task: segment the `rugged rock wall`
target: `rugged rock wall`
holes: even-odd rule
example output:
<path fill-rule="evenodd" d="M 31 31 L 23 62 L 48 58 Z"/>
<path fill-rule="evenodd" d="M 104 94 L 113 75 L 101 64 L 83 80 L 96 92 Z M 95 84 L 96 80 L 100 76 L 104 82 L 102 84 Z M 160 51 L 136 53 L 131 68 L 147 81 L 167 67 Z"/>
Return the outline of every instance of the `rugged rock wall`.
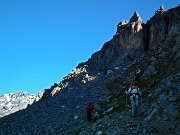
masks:
<path fill-rule="evenodd" d="M 156 11 L 155 15 L 145 24 L 142 21 L 138 13 L 136 11 L 134 14 L 131 18 L 129 22 L 125 21 L 121 21 L 117 26 L 117 31 L 116 33 L 110 41 L 106 42 L 103 46 L 101 50 L 93 54 L 92 57 L 85 63 L 94 69 L 98 69 L 102 70 L 106 69 L 110 69 L 114 67 L 118 66 L 125 62 L 133 60 L 139 57 L 146 51 L 150 48 L 150 49 L 157 44 L 164 41 L 167 35 L 173 33 L 178 33 L 179 31 L 179 23 L 180 19 L 179 17 L 180 11 L 180 7 L 176 7 L 176 8 L 165 11 L 163 7 L 160 7 L 160 9 Z"/>
<path fill-rule="evenodd" d="M 151 19 L 147 22 L 146 26 L 148 33 L 148 41 L 147 41 L 149 45 L 148 48 L 152 48 L 158 44 L 164 41 L 165 41 L 166 37 L 170 34 L 177 33 L 179 33 L 180 21 L 180 5 L 179 7 L 171 9 L 167 11 L 166 11 L 163 9 L 159 9 Z"/>
<path fill-rule="evenodd" d="M 111 40 L 105 43 L 100 51 L 93 54 L 91 58 L 88 60 L 86 64 L 88 64 L 91 68 L 96 69 L 105 70 L 110 69 L 114 67 L 118 66 L 123 63 L 134 59 L 137 58 L 143 54 L 145 50 L 146 40 L 146 31 L 145 26 L 137 12 L 135 12 L 133 16 L 131 18 L 129 22 L 129 23 L 126 21 L 121 21 L 117 26 L 117 31 L 116 33 Z"/>

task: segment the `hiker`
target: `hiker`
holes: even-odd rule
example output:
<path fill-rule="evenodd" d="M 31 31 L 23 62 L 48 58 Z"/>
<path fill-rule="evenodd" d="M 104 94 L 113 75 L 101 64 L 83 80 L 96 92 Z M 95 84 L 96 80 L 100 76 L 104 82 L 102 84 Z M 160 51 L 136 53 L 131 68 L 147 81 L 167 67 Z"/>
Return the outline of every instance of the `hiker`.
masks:
<path fill-rule="evenodd" d="M 135 81 L 139 82 L 140 80 L 140 78 L 143 74 L 144 72 L 145 71 L 139 68 L 135 68 L 135 74 L 134 72 L 135 76 L 134 81 Z"/>
<path fill-rule="evenodd" d="M 139 103 L 141 99 L 142 93 L 138 86 L 136 82 L 133 82 L 128 91 L 126 91 L 126 96 L 130 95 L 130 98 L 132 110 L 132 117 L 136 117 L 137 110 L 139 105 Z"/>
<path fill-rule="evenodd" d="M 92 112 L 94 111 L 94 107 L 92 103 L 88 103 L 86 107 L 87 111 L 87 119 L 89 122 L 92 118 Z"/>

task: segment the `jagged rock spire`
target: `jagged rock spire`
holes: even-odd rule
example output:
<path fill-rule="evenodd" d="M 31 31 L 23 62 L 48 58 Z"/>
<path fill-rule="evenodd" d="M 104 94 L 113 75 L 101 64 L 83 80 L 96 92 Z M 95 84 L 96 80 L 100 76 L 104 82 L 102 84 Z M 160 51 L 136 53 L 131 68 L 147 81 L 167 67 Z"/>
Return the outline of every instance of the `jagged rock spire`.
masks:
<path fill-rule="evenodd" d="M 140 16 L 137 11 L 135 11 L 133 16 L 131 18 L 129 22 L 129 23 L 136 22 L 137 21 L 142 22 L 142 20 Z"/>
<path fill-rule="evenodd" d="M 160 10 L 164 10 L 164 6 L 162 4 L 160 7 Z"/>
<path fill-rule="evenodd" d="M 122 29 L 126 28 L 126 26 L 128 23 L 128 21 L 124 20 L 120 22 L 117 26 L 117 32 L 115 33 L 119 33 Z"/>
<path fill-rule="evenodd" d="M 124 25 L 128 23 L 128 21 L 124 20 L 122 21 L 117 25 L 119 26 Z"/>
<path fill-rule="evenodd" d="M 165 11 L 164 8 L 164 6 L 162 4 L 160 7 L 155 13 L 161 13 Z"/>

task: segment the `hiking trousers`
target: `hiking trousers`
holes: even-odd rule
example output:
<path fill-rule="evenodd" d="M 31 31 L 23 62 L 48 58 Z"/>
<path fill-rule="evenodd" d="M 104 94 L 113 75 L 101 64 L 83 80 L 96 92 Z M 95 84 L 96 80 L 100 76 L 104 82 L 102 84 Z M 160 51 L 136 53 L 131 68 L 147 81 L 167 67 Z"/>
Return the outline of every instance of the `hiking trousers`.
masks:
<path fill-rule="evenodd" d="M 140 82 L 140 75 L 135 75 L 134 81 Z"/>
<path fill-rule="evenodd" d="M 89 122 L 92 118 L 92 111 L 87 111 L 87 119 Z"/>
<path fill-rule="evenodd" d="M 130 98 L 132 110 L 132 117 L 135 117 L 136 115 L 139 104 L 139 98 L 137 97 L 135 98 L 134 96 L 134 99 L 132 95 Z"/>

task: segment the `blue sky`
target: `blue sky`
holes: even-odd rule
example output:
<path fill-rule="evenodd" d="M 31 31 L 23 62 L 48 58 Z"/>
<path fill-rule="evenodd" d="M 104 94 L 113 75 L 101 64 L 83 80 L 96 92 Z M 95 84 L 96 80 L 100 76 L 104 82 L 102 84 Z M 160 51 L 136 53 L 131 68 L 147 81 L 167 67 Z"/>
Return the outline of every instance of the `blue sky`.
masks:
<path fill-rule="evenodd" d="M 117 24 L 122 20 L 129 20 L 135 10 L 139 13 L 144 23 L 152 17 L 157 9 L 159 9 L 160 5 L 164 5 L 165 9 L 169 9 L 178 6 L 180 2 L 179 0 L 151 0 L 147 1 L 143 0 L 125 0 L 127 1 L 121 0 L 0 0 L 0 95 L 19 91 L 26 91 L 27 93 L 34 94 L 44 90 L 45 88 L 49 88 L 54 83 L 59 83 L 61 79 L 75 68 L 80 62 L 84 62 L 88 60 L 94 52 L 100 50 L 103 44 L 111 39 L 115 33 Z"/>

